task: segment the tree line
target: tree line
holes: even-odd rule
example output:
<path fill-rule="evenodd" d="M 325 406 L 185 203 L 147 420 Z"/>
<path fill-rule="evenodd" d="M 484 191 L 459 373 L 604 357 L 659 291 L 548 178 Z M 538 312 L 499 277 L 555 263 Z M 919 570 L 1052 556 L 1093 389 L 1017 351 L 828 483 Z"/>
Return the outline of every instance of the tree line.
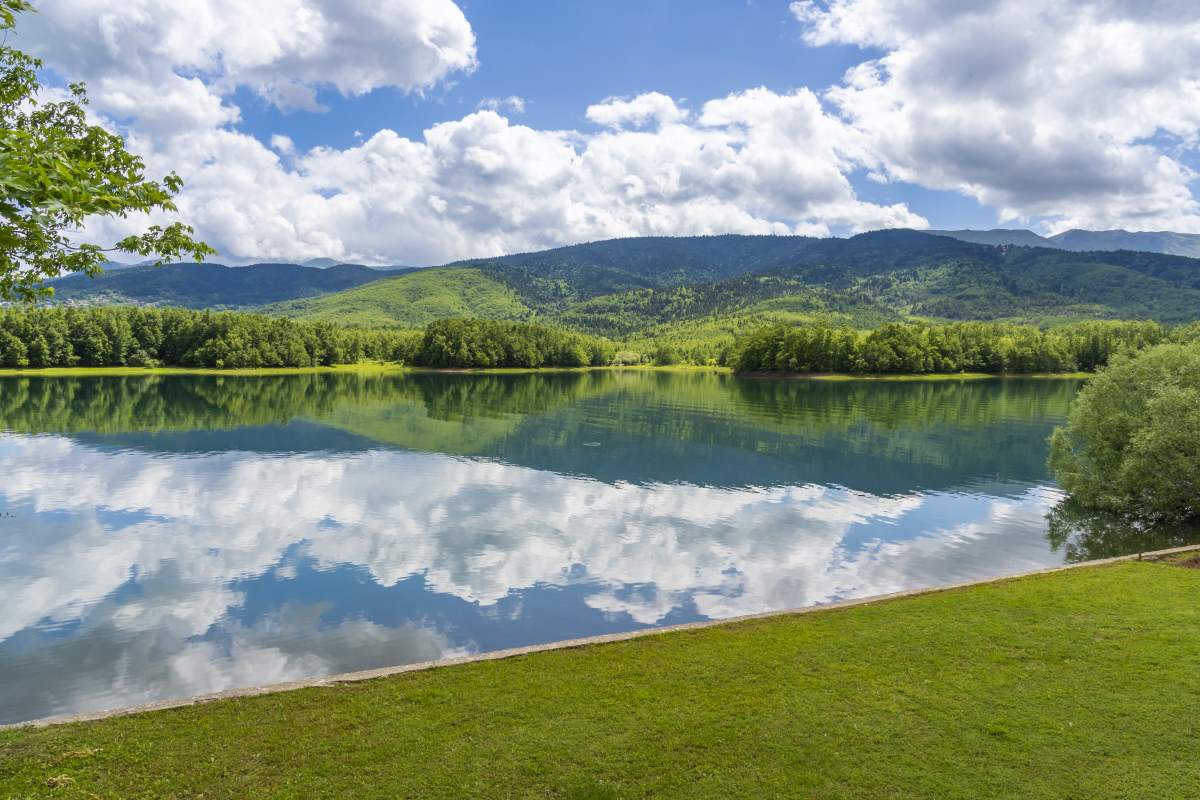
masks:
<path fill-rule="evenodd" d="M 665 341 L 624 349 L 608 339 L 543 324 L 477 319 L 434 320 L 421 331 L 357 328 L 329 322 L 305 322 L 261 314 L 144 307 L 13 307 L 0 309 L 0 368 L 160 366 L 219 368 L 309 367 L 375 361 L 439 368 L 504 368 L 577 367 L 644 363 L 671 364 L 689 360 Z M 1000 323 L 891 323 L 866 331 L 830 323 L 766 326 L 741 335 L 733 346 L 723 348 L 715 362 L 742 372 L 922 374 L 968 372 L 1004 374 L 1092 371 L 1107 364 L 1115 353 L 1140 350 L 1163 342 L 1200 339 L 1200 324 L 1171 329 L 1154 322 L 1092 321 L 1049 328 Z"/>
<path fill-rule="evenodd" d="M 422 332 L 357 328 L 326 322 L 304 322 L 256 313 L 196 311 L 188 309 L 114 306 L 110 307 L 12 307 L 0 310 L 0 368 L 164 366 L 226 369 L 237 368 L 310 367 L 375 361 L 443 368 L 546 367 L 600 366 L 613 363 L 617 354 L 611 341 L 544 325 L 472 319 L 450 319 L 431 322 Z"/>
<path fill-rule="evenodd" d="M 127 307 L 13 307 L 0 310 L 0 367 L 151 367 L 256 368 L 325 366 L 370 360 L 402 361 L 411 348 L 415 335 L 405 332 L 348 328 L 329 323 L 308 323 L 253 313 L 197 311 L 171 308 Z"/>
<path fill-rule="evenodd" d="M 602 366 L 612 364 L 617 353 L 612 341 L 563 329 L 538 324 L 476 319 L 444 319 L 427 324 L 410 361 L 413 365 L 447 368 L 522 368 Z"/>
<path fill-rule="evenodd" d="M 1178 337 L 1195 336 L 1195 327 L 1173 331 L 1156 322 L 1094 321 L 1043 329 L 1032 325 L 969 322 L 944 324 L 890 323 L 869 331 L 825 325 L 771 326 L 754 331 L 739 340 L 728 357 L 728 365 L 741 372 L 912 374 L 975 372 L 995 374 L 1055 373 L 1096 370 L 1118 352 L 1134 351 Z"/>

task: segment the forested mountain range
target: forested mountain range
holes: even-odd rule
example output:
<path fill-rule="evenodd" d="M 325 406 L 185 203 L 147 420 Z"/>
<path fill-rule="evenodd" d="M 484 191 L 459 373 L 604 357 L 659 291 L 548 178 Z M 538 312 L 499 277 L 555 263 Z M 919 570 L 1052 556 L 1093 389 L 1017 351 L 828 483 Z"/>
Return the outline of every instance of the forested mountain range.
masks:
<path fill-rule="evenodd" d="M 994 229 L 982 230 L 925 231 L 932 234 L 947 236 L 969 242 L 996 245 L 1010 245 L 1044 247 L 1078 252 L 1128 250 L 1200 258 L 1200 235 L 1178 233 L 1166 231 L 1150 232 L 1131 232 L 1123 230 L 1094 231 L 1073 229 L 1048 237 L 1043 237 L 1027 229 Z"/>
<path fill-rule="evenodd" d="M 489 259 L 476 259 L 384 276 L 368 268 L 342 266 L 319 270 L 292 265 L 261 265 L 239 268 L 187 265 L 162 268 L 131 268 L 96 280 L 74 277 L 55 282 L 58 299 L 119 301 L 190 306 L 254 307 L 292 317 L 400 327 L 416 326 L 444 317 L 556 321 L 581 330 L 621 338 L 667 335 L 674 339 L 736 333 L 754 325 L 814 318 L 866 327 L 901 318 L 1051 321 L 1090 318 L 1155 319 L 1172 324 L 1200 319 L 1200 259 L 1136 251 L 1070 251 L 1059 248 L 984 244 L 908 230 L 871 232 L 846 239 L 779 236 L 648 237 L 612 240 Z"/>
<path fill-rule="evenodd" d="M 324 267 L 279 263 L 265 263 L 239 267 L 230 267 L 215 263 L 162 265 L 162 267 L 139 265 L 110 270 L 94 278 L 83 275 L 72 275 L 53 281 L 55 301 L 85 301 L 91 303 L 142 304 L 196 308 L 243 308 L 344 290 L 386 277 L 402 274 L 406 269 L 382 270 L 364 266 L 346 264 Z"/>

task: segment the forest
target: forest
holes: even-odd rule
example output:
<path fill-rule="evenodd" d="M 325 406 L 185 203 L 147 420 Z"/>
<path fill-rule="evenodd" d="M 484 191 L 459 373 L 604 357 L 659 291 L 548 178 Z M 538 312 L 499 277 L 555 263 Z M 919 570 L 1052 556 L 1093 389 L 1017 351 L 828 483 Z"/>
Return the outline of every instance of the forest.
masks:
<path fill-rule="evenodd" d="M 616 355 L 615 347 L 609 340 L 536 324 L 476 319 L 446 319 L 432 322 L 426 326 L 412 360 L 413 365 L 448 368 L 522 368 L 604 366 L 612 364 Z"/>
<path fill-rule="evenodd" d="M 727 362 L 738 372 L 916 374 L 973 372 L 995 374 L 1056 373 L 1093 370 L 1107 364 L 1113 353 L 1137 350 L 1166 341 L 1170 337 L 1188 338 L 1200 331 L 1195 325 L 1173 331 L 1156 322 L 1091 321 L 1042 329 L 1037 326 L 975 322 L 937 324 L 889 323 L 867 332 L 825 325 L 773 326 L 759 329 L 739 340 Z"/>
<path fill-rule="evenodd" d="M 613 364 L 617 351 L 609 340 L 542 325 L 469 319 L 434 320 L 422 331 L 358 328 L 327 322 L 304 322 L 261 314 L 138 307 L 14 307 L 0 310 L 0 368 L 121 367 L 265 368 L 325 366 L 373 361 L 432 367 L 575 367 Z"/>
<path fill-rule="evenodd" d="M 14 307 L 0 310 L 0 366 L 8 368 L 158 366 L 220 368 L 314 367 L 370 361 L 404 361 L 415 337 L 409 332 L 350 328 L 322 322 L 310 323 L 252 313 L 199 311 L 137 307 Z"/>
<path fill-rule="evenodd" d="M 130 367 L 253 368 L 312 367 L 373 361 L 432 368 L 520 368 L 690 364 L 728 366 L 739 372 L 885 374 L 978 373 L 1001 374 L 1054 373 L 1095 370 L 1120 351 L 1135 351 L 1167 341 L 1191 341 L 1200 338 L 1200 324 L 1171 328 L 1155 322 L 1090 321 L 1044 328 L 1031 325 L 995 323 L 887 323 L 868 330 L 818 321 L 747 328 L 730 345 L 725 337 L 679 349 L 670 337 L 624 342 L 539 323 L 459 318 L 434 320 L 419 330 L 357 328 L 329 322 L 305 322 L 262 314 L 145 307 L 13 307 L 0 310 L 0 368 L 84 367 Z"/>

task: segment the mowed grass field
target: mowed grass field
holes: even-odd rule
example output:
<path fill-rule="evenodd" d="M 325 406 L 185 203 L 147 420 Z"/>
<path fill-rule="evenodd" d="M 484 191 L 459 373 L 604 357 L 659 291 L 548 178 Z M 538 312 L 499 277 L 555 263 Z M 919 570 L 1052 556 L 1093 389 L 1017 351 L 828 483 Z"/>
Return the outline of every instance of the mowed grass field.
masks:
<path fill-rule="evenodd" d="M 795 616 L 784 616 L 426 671 L 358 683 L 231 700 L 94 722 L 0 732 L 0 797 L 411 798 L 1179 798 L 1200 797 L 1200 570 L 1158 563 L 1124 562 Z"/>

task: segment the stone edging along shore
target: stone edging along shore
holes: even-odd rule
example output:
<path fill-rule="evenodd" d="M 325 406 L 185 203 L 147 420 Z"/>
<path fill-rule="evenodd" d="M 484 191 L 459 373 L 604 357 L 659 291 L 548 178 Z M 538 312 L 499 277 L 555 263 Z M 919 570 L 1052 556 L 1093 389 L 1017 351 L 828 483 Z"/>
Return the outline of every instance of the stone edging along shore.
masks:
<path fill-rule="evenodd" d="M 750 621 L 848 608 L 902 598 L 919 596 L 1055 573 L 1070 570 L 1136 560 L 1152 559 L 1178 553 L 1200 550 L 1200 544 L 1112 558 L 1096 560 L 948 585 L 910 590 L 794 609 L 771 611 L 717 620 L 711 620 L 554 642 L 441 660 L 429 661 L 253 687 L 231 689 L 219 692 L 114 709 L 50 717 L 0 726 L 0 730 L 43 727 L 62 724 L 92 721 L 183 707 L 227 699 L 248 697 L 307 688 L 334 686 L 431 669 L 510 658 L 530 654 L 616 642 Z"/>

